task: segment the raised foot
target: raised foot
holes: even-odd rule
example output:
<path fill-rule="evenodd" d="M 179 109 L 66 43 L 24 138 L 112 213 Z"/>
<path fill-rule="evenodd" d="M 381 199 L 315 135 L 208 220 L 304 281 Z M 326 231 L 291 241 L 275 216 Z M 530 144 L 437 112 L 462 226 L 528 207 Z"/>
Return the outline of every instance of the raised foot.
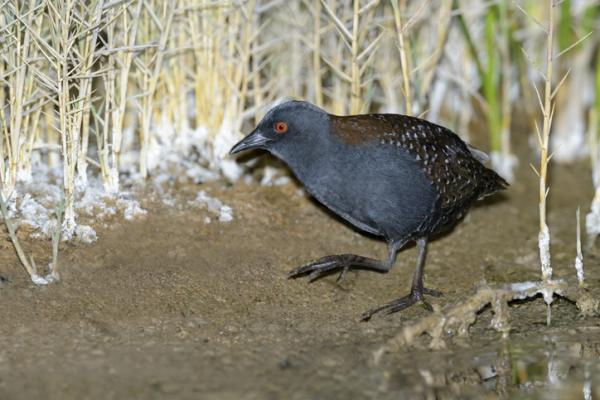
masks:
<path fill-rule="evenodd" d="M 442 292 L 436 290 L 425 288 L 420 289 L 422 290 L 411 290 L 410 294 L 399 299 L 394 300 L 381 306 L 372 309 L 365 312 L 361 315 L 361 321 L 368 321 L 374 315 L 378 313 L 382 313 L 386 315 L 401 311 L 419 302 L 429 311 L 433 311 L 432 307 L 423 297 L 423 295 L 429 295 L 435 297 L 439 297 L 444 296 Z"/>
<path fill-rule="evenodd" d="M 351 254 L 343 254 L 339 255 L 325 256 L 311 263 L 296 268 L 289 272 L 288 278 L 297 278 L 308 274 L 310 282 L 335 272 L 339 270 L 340 273 L 336 281 L 340 281 L 351 267 L 353 262 L 358 257 Z"/>

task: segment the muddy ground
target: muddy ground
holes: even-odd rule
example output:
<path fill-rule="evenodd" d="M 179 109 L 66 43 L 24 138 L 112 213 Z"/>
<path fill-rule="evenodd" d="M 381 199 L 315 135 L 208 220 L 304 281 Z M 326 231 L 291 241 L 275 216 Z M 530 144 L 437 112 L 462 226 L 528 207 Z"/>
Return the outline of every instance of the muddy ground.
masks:
<path fill-rule="evenodd" d="M 340 284 L 333 275 L 310 284 L 305 280 L 287 280 L 286 275 L 291 268 L 325 255 L 348 252 L 385 257 L 385 244 L 357 233 L 300 192 L 295 182 L 273 187 L 215 182 L 209 184 L 175 187 L 176 207 L 164 206 L 155 193 L 139 194 L 149 215 L 135 221 L 109 220 L 106 228 L 97 227 L 100 239 L 93 245 L 62 243 L 60 251 L 62 282 L 38 288 L 27 279 L 4 232 L 0 244 L 0 399 L 64 399 L 161 398 L 202 399 L 500 398 L 582 398 L 583 392 L 597 390 L 600 318 L 580 316 L 576 305 L 562 298 L 554 302 L 552 327 L 545 327 L 546 309 L 541 298 L 510 305 L 512 330 L 508 340 L 489 327 L 492 311 L 483 309 L 468 338 L 448 339 L 446 350 L 431 350 L 426 336 L 414 346 L 383 355 L 376 361 L 374 353 L 403 327 L 429 314 L 419 305 L 399 314 L 359 322 L 361 312 L 407 293 L 417 252 L 413 246 L 400 253 L 394 269 L 386 275 L 369 272 L 350 272 Z M 446 296 L 431 302 L 440 305 L 459 303 L 475 292 L 477 285 L 538 279 L 536 182 L 527 165 L 520 167 L 518 181 L 507 192 L 474 208 L 467 219 L 450 234 L 430 244 L 425 279 L 427 286 L 444 291 Z M 580 205 L 585 212 L 592 196 L 591 179 L 586 164 L 553 169 L 549 216 L 556 276 L 573 278 L 575 249 L 575 210 Z M 202 189 L 234 208 L 234 221 L 203 223 L 209 211 L 186 204 Z M 50 254 L 50 242 L 27 239 L 25 246 L 41 264 Z M 599 258 L 593 250 L 585 258 L 589 286 L 599 286 Z"/>

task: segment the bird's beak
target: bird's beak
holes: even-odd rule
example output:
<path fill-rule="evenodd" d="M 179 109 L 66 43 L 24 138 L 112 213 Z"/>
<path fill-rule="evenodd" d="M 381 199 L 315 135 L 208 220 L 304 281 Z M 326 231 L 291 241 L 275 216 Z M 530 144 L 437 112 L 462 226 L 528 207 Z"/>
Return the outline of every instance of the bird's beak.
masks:
<path fill-rule="evenodd" d="M 242 151 L 250 149 L 254 149 L 263 148 L 266 143 L 272 140 L 272 139 L 266 137 L 257 129 L 256 129 L 248 135 L 243 139 L 231 148 L 230 154 L 235 154 Z"/>

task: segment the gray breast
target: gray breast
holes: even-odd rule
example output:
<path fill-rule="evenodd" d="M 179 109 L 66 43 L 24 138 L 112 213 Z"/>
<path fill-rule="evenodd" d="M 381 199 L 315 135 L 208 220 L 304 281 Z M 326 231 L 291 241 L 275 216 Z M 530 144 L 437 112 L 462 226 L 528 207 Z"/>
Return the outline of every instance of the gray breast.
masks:
<path fill-rule="evenodd" d="M 358 147 L 345 144 L 335 152 L 336 156 L 326 161 L 327 166 L 322 166 L 317 170 L 322 171 L 319 180 L 308 179 L 306 185 L 310 192 L 327 207 L 362 230 L 392 239 L 399 239 L 415 234 L 433 211 L 436 198 L 435 190 L 423 172 L 408 153 L 386 146 L 382 146 L 374 143 Z"/>

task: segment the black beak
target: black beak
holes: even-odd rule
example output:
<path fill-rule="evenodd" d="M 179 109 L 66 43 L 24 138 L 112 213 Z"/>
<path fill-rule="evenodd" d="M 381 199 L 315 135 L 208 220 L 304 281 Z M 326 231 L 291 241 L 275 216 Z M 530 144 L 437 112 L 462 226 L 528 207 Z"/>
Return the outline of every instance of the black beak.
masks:
<path fill-rule="evenodd" d="M 266 137 L 257 129 L 256 129 L 248 135 L 243 139 L 231 148 L 229 154 L 235 154 L 245 150 L 263 148 L 266 143 L 272 140 L 272 139 Z"/>

